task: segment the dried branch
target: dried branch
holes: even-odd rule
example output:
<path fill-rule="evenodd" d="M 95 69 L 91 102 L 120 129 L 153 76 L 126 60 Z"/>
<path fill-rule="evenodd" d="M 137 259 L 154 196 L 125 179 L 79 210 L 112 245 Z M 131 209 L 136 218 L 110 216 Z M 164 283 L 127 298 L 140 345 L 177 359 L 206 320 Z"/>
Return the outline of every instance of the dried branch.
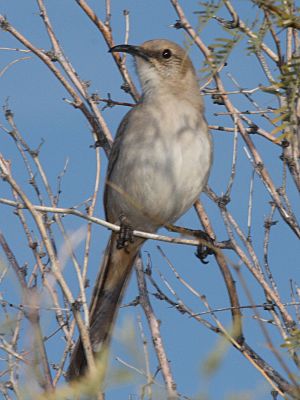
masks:
<path fill-rule="evenodd" d="M 99 218 L 94 217 L 83 213 L 73 208 L 65 208 L 42 206 L 32 204 L 32 208 L 41 213 L 46 212 L 57 214 L 69 215 L 73 215 L 88 221 L 104 227 L 115 232 L 119 232 L 120 226 L 108 222 Z M 170 243 L 179 244 L 183 244 L 193 246 L 197 246 L 202 243 L 202 239 L 189 239 L 172 237 L 135 230 L 131 233 L 135 236 L 147 239 L 157 240 Z M 28 209 L 26 204 L 18 202 L 3 198 L 0 198 L 0 203 L 19 209 Z M 230 248 L 226 242 L 215 242 L 212 247 L 221 249 Z"/>
<path fill-rule="evenodd" d="M 278 194 L 274 184 L 267 170 L 264 165 L 263 161 L 253 142 L 249 136 L 241 120 L 236 113 L 237 111 L 229 99 L 227 95 L 222 95 L 224 105 L 231 116 L 233 120 L 236 114 L 236 122 L 238 129 L 250 152 L 255 164 L 257 174 L 259 175 L 267 190 L 277 207 L 280 214 L 283 219 L 296 235 L 300 239 L 300 228 L 297 222 L 284 206 Z M 211 51 L 208 49 L 192 27 L 186 17 L 183 10 L 177 0 L 170 0 L 180 20 L 181 26 L 188 34 L 203 54 L 207 60 L 211 60 Z M 219 74 L 215 73 L 214 78 L 218 92 L 226 93 L 225 89 Z"/>
<path fill-rule="evenodd" d="M 78 307 L 74 300 L 74 298 L 62 274 L 58 259 L 52 243 L 47 233 L 47 230 L 42 217 L 40 213 L 37 212 L 28 198 L 15 181 L 10 172 L 7 161 L 0 155 L 0 168 L 2 179 L 9 183 L 11 187 L 18 195 L 22 200 L 30 212 L 35 222 L 48 254 L 51 264 L 52 272 L 60 286 L 63 293 L 69 303 L 72 307 L 72 310 L 81 334 L 82 341 L 85 350 L 89 368 L 93 370 L 95 367 L 94 359 L 92 353 L 92 349 L 89 336 L 86 328 L 83 323 Z"/>
<path fill-rule="evenodd" d="M 111 145 L 111 135 L 103 119 L 98 120 L 101 114 L 97 111 L 97 117 L 90 112 L 77 92 L 55 65 L 53 59 L 52 55 L 37 48 L 24 36 L 19 32 L 6 20 L 4 16 L 0 15 L 0 27 L 12 35 L 21 43 L 40 59 L 51 71 L 71 96 L 73 100 L 72 104 L 76 108 L 80 109 L 89 122 L 93 130 L 97 136 L 98 142 L 101 143 L 108 155 Z M 67 71 L 70 73 L 73 71 Z M 72 73 L 71 76 L 75 76 Z"/>
<path fill-rule="evenodd" d="M 139 291 L 139 301 L 146 315 L 151 333 L 153 343 L 156 353 L 161 369 L 162 373 L 166 386 L 169 400 L 178 398 L 175 381 L 172 375 L 169 362 L 167 357 L 165 351 L 161 336 L 159 322 L 155 316 L 149 299 L 141 258 L 139 257 L 135 263 L 135 267 L 137 275 L 137 280 Z"/>

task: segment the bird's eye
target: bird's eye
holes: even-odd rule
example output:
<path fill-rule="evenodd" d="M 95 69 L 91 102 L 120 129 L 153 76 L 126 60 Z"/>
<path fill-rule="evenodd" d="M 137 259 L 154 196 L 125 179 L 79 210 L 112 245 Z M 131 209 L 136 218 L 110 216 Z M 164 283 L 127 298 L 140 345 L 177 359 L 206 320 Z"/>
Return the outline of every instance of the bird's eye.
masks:
<path fill-rule="evenodd" d="M 172 56 L 172 54 L 171 50 L 167 49 L 165 49 L 164 51 L 163 49 L 162 56 L 163 58 L 168 59 Z"/>

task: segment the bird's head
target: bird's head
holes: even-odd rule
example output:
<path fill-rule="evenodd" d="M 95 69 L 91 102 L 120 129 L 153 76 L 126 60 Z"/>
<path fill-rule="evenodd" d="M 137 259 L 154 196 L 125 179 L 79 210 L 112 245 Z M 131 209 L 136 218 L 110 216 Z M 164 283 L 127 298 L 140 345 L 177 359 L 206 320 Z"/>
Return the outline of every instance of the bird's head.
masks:
<path fill-rule="evenodd" d="M 183 90 L 187 87 L 198 87 L 195 70 L 186 50 L 175 43 L 167 40 L 159 39 L 146 41 L 141 46 L 127 45 L 118 45 L 110 49 L 110 52 L 125 52 L 130 54 L 135 57 L 137 71 L 143 90 L 144 94 L 161 89 L 168 89 L 174 92 Z"/>

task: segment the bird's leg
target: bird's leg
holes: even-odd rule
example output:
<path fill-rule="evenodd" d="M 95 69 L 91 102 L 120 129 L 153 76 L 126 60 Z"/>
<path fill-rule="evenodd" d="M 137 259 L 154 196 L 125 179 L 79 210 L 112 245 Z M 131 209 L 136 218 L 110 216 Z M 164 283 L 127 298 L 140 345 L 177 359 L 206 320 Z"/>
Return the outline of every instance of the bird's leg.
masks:
<path fill-rule="evenodd" d="M 208 255 L 212 255 L 215 254 L 214 245 L 214 239 L 208 235 L 205 231 L 201 230 L 195 230 L 170 224 L 165 227 L 170 231 L 179 233 L 182 235 L 192 236 L 200 239 L 200 242 L 198 246 L 197 245 L 197 250 L 195 254 L 200 260 L 202 263 L 206 264 L 209 262 L 205 260 Z"/>
<path fill-rule="evenodd" d="M 214 240 L 205 232 L 201 230 L 198 230 L 196 235 L 195 236 L 200 239 L 199 245 L 197 246 L 197 250 L 195 253 L 196 257 L 200 259 L 200 260 L 203 264 L 207 264 L 209 262 L 204 260 L 208 257 L 206 256 L 212 255 L 216 253 L 214 244 Z"/>
<path fill-rule="evenodd" d="M 119 218 L 120 220 L 120 230 L 118 234 L 116 245 L 117 249 L 126 249 L 129 244 L 129 243 L 133 243 L 133 227 L 129 224 L 127 219 L 125 215 L 121 214 Z"/>

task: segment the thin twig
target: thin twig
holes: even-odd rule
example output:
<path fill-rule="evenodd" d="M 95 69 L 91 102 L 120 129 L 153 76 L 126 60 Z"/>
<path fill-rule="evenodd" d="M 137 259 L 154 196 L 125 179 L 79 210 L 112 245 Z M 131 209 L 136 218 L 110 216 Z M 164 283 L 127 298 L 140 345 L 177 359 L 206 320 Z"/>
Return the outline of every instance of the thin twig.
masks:
<path fill-rule="evenodd" d="M 120 226 L 108 222 L 99 218 L 94 217 L 83 213 L 73 208 L 64 208 L 52 207 L 35 205 L 31 204 L 32 208 L 38 212 L 48 212 L 56 214 L 73 215 L 79 217 L 88 221 L 104 227 L 115 232 L 119 232 Z M 193 246 L 197 246 L 201 243 L 201 239 L 196 240 L 190 239 L 171 237 L 163 235 L 153 234 L 152 233 L 135 230 L 133 230 L 133 236 L 135 236 L 147 239 L 157 240 L 170 243 L 179 244 L 183 244 Z M 3 198 L 0 198 L 0 203 L 13 207 L 24 209 L 28 208 L 26 204 Z M 220 249 L 229 248 L 225 242 L 216 242 L 213 246 Z"/>
<path fill-rule="evenodd" d="M 163 377 L 165 382 L 169 400 L 173 400 L 178 398 L 178 394 L 176 389 L 176 385 L 170 368 L 170 364 L 167 357 L 164 347 L 160 331 L 160 326 L 158 321 L 154 314 L 149 298 L 141 259 L 139 256 L 135 264 L 135 267 L 137 275 L 137 280 L 139 291 L 139 301 L 144 311 L 147 318 L 152 337 L 153 343 L 156 353 L 161 369 Z"/>

